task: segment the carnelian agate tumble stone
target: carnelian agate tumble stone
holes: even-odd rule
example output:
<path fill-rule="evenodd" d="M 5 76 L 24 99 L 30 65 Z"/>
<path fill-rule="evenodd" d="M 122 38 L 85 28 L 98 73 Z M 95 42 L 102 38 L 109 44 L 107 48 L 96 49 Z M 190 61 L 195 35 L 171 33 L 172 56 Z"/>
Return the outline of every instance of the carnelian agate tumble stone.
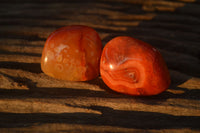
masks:
<path fill-rule="evenodd" d="M 125 36 L 121 36 L 113 39 L 106 44 L 103 50 L 100 63 L 100 73 L 104 82 L 113 90 L 122 93 L 132 95 L 138 95 L 142 96 L 153 95 L 159 94 L 168 88 L 170 84 L 170 76 L 166 65 L 159 51 L 150 45 L 146 43 L 136 39 L 129 37 Z"/>
<path fill-rule="evenodd" d="M 63 27 L 59 29 L 58 29 L 51 34 L 50 35 L 46 41 L 43 51 L 42 55 L 41 64 L 42 71 L 46 74 L 52 77 L 63 80 L 74 81 L 83 81 L 90 80 L 99 76 L 99 65 L 101 54 L 102 49 L 102 45 L 101 40 L 97 32 L 93 29 L 89 27 L 85 26 L 78 25 L 75 25 L 71 26 Z"/>

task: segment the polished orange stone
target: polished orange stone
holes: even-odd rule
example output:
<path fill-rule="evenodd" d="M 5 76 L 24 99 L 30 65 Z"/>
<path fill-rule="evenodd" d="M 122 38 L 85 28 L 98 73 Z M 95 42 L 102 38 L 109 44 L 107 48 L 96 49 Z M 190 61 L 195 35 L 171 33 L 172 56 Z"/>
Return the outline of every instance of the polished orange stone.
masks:
<path fill-rule="evenodd" d="M 102 48 L 102 45 L 101 40 L 98 34 L 95 30 L 91 28 L 86 26 L 77 25 L 73 25 L 71 26 L 63 27 L 58 29 L 52 33 L 50 35 L 46 41 L 42 54 L 41 63 L 41 67 L 43 72 L 48 75 L 55 78 L 64 80 L 75 81 L 83 81 L 90 80 L 97 77 L 99 74 L 99 65 Z"/>
<path fill-rule="evenodd" d="M 159 51 L 150 45 L 146 43 L 136 39 L 129 37 L 125 36 L 121 36 L 113 39 L 106 44 L 103 50 L 100 63 L 100 73 L 103 80 L 106 84 L 109 87 L 113 90 L 122 93 L 132 95 L 140 95 L 144 96 L 151 95 L 155 95 L 160 93 L 164 91 L 169 87 L 170 83 L 170 77 L 168 69 Z"/>

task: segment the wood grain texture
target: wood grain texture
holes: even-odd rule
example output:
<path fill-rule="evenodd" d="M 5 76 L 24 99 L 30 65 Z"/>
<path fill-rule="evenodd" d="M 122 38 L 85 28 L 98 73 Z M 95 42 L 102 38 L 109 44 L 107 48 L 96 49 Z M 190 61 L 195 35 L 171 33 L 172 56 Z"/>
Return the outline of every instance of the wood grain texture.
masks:
<path fill-rule="evenodd" d="M 142 132 L 158 133 L 165 132 L 200 132 L 200 36 L 200 1 L 196 0 L 102 0 L 92 1 L 88 0 L 84 1 L 78 0 L 73 1 L 57 0 L 17 0 L 1 0 L 0 3 L 0 132 L 12 133 L 15 132 L 68 132 L 76 133 L 85 132 L 103 133 L 111 132 L 115 133 Z M 159 95 L 150 97 L 136 97 L 119 94 L 112 91 L 105 85 L 100 77 L 91 81 L 83 82 L 72 82 L 57 80 L 46 76 L 41 70 L 40 65 L 41 53 L 46 39 L 51 32 L 60 27 L 75 24 L 87 25 L 95 29 L 99 33 L 104 45 L 111 39 L 119 35 L 125 35 L 140 39 L 149 43 L 160 50 L 169 68 L 172 80 L 172 84 L 168 90 Z"/>

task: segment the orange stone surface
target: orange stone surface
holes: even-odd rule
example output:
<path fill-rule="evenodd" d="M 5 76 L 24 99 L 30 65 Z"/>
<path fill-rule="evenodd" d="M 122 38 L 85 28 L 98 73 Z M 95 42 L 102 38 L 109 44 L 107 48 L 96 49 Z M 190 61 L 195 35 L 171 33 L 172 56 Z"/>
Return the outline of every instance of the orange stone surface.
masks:
<path fill-rule="evenodd" d="M 171 81 L 168 69 L 165 62 L 160 53 L 160 52 L 150 45 L 146 43 L 136 39 L 129 37 L 125 36 L 121 36 L 113 39 L 106 44 L 103 50 L 100 63 L 100 73 L 104 82 L 113 90 L 122 93 L 130 95 L 142 95 L 140 96 L 154 95 L 158 94 L 166 90 L 169 86 Z"/>
<path fill-rule="evenodd" d="M 46 41 L 42 54 L 41 63 L 41 67 L 43 72 L 48 75 L 55 78 L 63 80 L 74 81 L 84 81 L 93 79 L 99 76 L 99 65 L 102 48 L 102 45 L 101 40 L 98 34 L 95 30 L 91 28 L 86 26 L 77 25 L 73 25 L 71 26 L 63 27 L 58 29 L 52 33 L 50 35 Z"/>

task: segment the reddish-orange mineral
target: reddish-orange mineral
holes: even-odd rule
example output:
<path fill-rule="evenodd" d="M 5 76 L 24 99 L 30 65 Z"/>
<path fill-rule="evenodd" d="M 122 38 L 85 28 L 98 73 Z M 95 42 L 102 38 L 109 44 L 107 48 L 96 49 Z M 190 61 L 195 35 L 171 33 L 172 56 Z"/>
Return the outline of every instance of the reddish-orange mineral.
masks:
<path fill-rule="evenodd" d="M 51 34 L 50 35 L 46 41 L 43 51 L 42 55 L 41 64 L 42 71 L 46 74 L 52 77 L 59 79 L 73 81 L 83 81 L 90 80 L 97 77 L 99 74 L 99 65 L 102 48 L 102 45 L 101 40 L 97 32 L 93 29 L 87 26 L 73 25 L 74 26 L 69 26 L 60 28 L 55 31 Z"/>
<path fill-rule="evenodd" d="M 129 37 L 125 36 L 121 36 L 113 39 L 106 44 L 103 50 L 100 63 L 100 73 L 104 82 L 113 90 L 122 93 L 132 95 L 144 95 L 142 96 L 151 95 L 155 95 L 160 93 L 164 91 L 169 87 L 170 83 L 170 76 L 166 65 L 159 51 L 150 45 L 146 43 L 136 39 Z"/>

